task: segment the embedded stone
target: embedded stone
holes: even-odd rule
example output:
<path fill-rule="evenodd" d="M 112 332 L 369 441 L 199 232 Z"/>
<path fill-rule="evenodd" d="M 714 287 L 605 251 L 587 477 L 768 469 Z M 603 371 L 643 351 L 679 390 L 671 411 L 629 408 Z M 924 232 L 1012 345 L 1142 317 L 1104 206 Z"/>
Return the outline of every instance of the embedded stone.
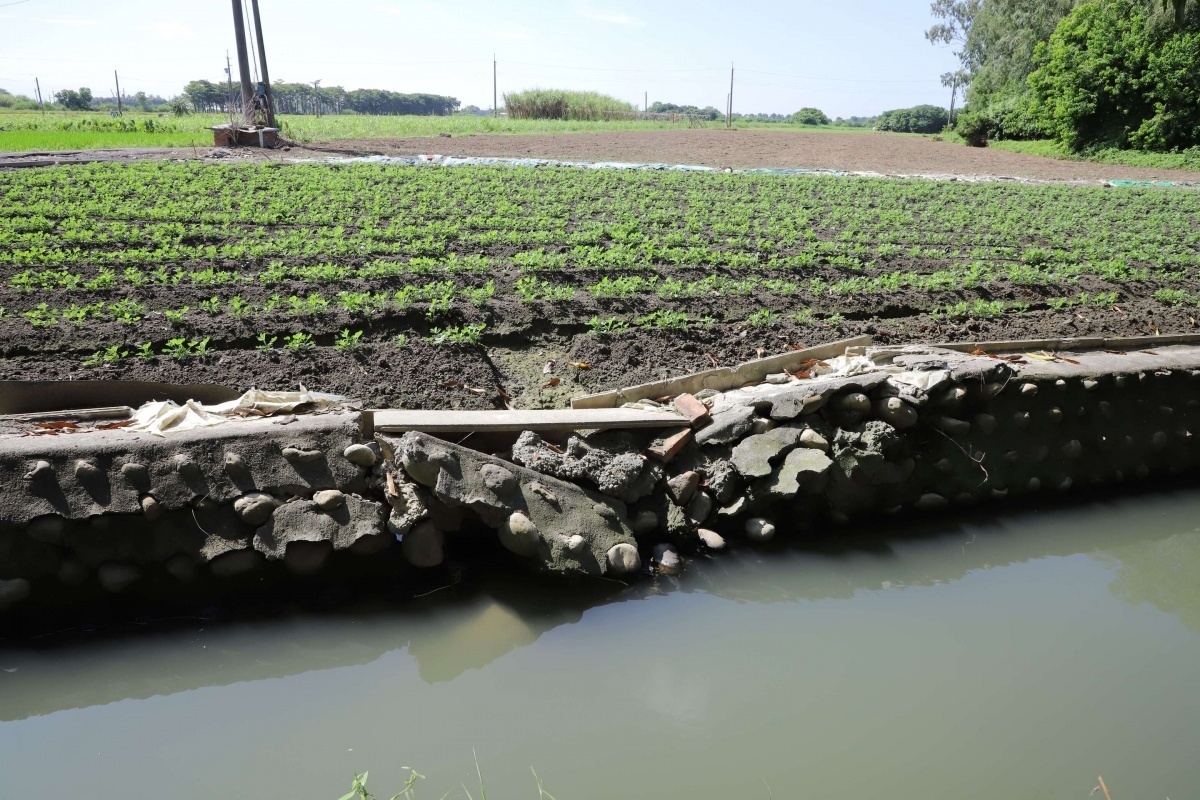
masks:
<path fill-rule="evenodd" d="M 0 579 L 0 612 L 6 611 L 29 597 L 31 593 L 31 585 L 28 580 L 20 578 L 6 580 Z"/>
<path fill-rule="evenodd" d="M 80 459 L 75 462 L 74 467 L 74 473 L 77 479 L 81 482 L 91 482 L 100 480 L 104 477 L 104 473 L 94 460 L 90 459 Z"/>
<path fill-rule="evenodd" d="M 657 571 L 662 574 L 671 575 L 678 574 L 682 569 L 682 561 L 677 550 L 671 544 L 659 544 L 653 548 L 651 560 Z"/>
<path fill-rule="evenodd" d="M 1100 401 L 1097 405 L 1098 410 L 1105 419 L 1111 419 L 1115 416 L 1112 404 L 1107 401 Z"/>
<path fill-rule="evenodd" d="M 586 538 L 579 534 L 573 534 L 565 539 L 564 546 L 568 552 L 577 553 L 582 551 L 586 543 Z"/>
<path fill-rule="evenodd" d="M 1058 424 L 1062 422 L 1064 418 L 1064 414 L 1060 408 L 1054 407 L 1049 410 L 1048 415 L 1049 420 L 1054 424 Z"/>
<path fill-rule="evenodd" d="M 677 476 L 668 479 L 666 483 L 668 493 L 673 501 L 678 505 L 683 506 L 689 502 L 700 482 L 700 476 L 694 471 L 688 471 Z"/>
<path fill-rule="evenodd" d="M 1025 397 L 1035 397 L 1038 393 L 1038 387 L 1036 384 L 1027 382 L 1020 386 L 1020 394 Z"/>
<path fill-rule="evenodd" d="M 914 503 L 915 508 L 921 510 L 933 510 L 943 508 L 949 503 L 945 497 L 936 493 L 927 493 L 920 496 Z"/>
<path fill-rule="evenodd" d="M 633 531 L 636 535 L 646 535 L 658 529 L 660 522 L 659 516 L 654 511 L 644 510 L 635 515 L 631 521 L 630 526 Z"/>
<path fill-rule="evenodd" d="M 131 486 L 136 489 L 144 491 L 149 489 L 150 485 L 150 479 L 147 467 L 139 463 L 130 462 L 122 465 L 120 471 L 126 482 Z"/>
<path fill-rule="evenodd" d="M 1062 448 L 1061 452 L 1064 457 L 1070 459 L 1078 458 L 1082 452 L 1082 444 L 1077 440 L 1069 440 Z"/>
<path fill-rule="evenodd" d="M 935 421 L 935 425 L 938 429 L 951 436 L 965 436 L 969 434 L 971 430 L 971 424 L 966 421 L 947 416 L 941 416 Z"/>
<path fill-rule="evenodd" d="M 752 421 L 751 434 L 763 434 L 775 428 L 777 424 L 775 421 L 762 417 L 755 417 Z"/>
<path fill-rule="evenodd" d="M 499 529 L 499 539 L 506 548 L 519 555 L 526 557 L 536 556 L 541 542 L 541 535 L 536 525 L 523 513 L 519 511 L 514 511 Z"/>
<path fill-rule="evenodd" d="M 1082 385 L 1085 391 L 1092 391 L 1096 389 L 1099 385 L 1098 381 L 1091 379 L 1086 379 L 1082 381 Z"/>
<path fill-rule="evenodd" d="M 793 497 L 805 489 L 819 487 L 833 462 L 823 451 L 802 448 L 791 451 L 780 466 L 775 469 L 770 476 L 758 482 L 755 487 L 767 498 L 784 499 Z"/>
<path fill-rule="evenodd" d="M 30 521 L 26 528 L 26 535 L 35 540 L 51 544 L 57 544 L 61 543 L 66 527 L 66 520 L 62 516 L 51 514 L 37 517 Z"/>
<path fill-rule="evenodd" d="M 880 419 L 896 428 L 901 430 L 914 426 L 918 421 L 918 414 L 916 409 L 898 397 L 886 397 L 877 401 L 874 406 L 875 415 Z"/>
<path fill-rule="evenodd" d="M 173 467 L 185 481 L 196 481 L 203 478 L 203 473 L 199 465 L 185 455 L 180 454 L 174 457 L 171 462 Z"/>
<path fill-rule="evenodd" d="M 336 490 L 325 490 L 316 492 L 313 496 L 313 502 L 321 509 L 326 512 L 331 512 L 346 505 L 346 495 L 340 491 Z"/>
<path fill-rule="evenodd" d="M 829 454 L 831 449 L 830 444 L 826 438 L 809 427 L 802 432 L 800 439 L 800 444 L 807 448 L 821 450 Z"/>
<path fill-rule="evenodd" d="M 697 491 L 687 506 L 687 513 L 690 520 L 695 524 L 701 524 L 711 515 L 714 506 L 714 502 L 711 496 L 707 493 L 703 491 Z"/>
<path fill-rule="evenodd" d="M 1151 440 L 1152 447 L 1156 450 L 1161 450 L 1165 448 L 1168 442 L 1168 438 L 1165 432 L 1159 431 L 1154 433 Z"/>
<path fill-rule="evenodd" d="M 414 566 L 420 568 L 433 568 L 443 563 L 445 557 L 444 550 L 444 538 L 442 532 L 431 521 L 427 520 L 416 525 L 401 541 L 401 550 L 405 558 Z"/>
<path fill-rule="evenodd" d="M 140 500 L 140 505 L 144 516 L 148 521 L 153 522 L 159 519 L 164 512 L 162 506 L 156 498 L 150 495 L 145 495 Z"/>
<path fill-rule="evenodd" d="M 1032 453 L 1033 460 L 1036 462 L 1044 461 L 1049 454 L 1049 447 L 1046 445 L 1037 445 L 1034 449 Z"/>
<path fill-rule="evenodd" d="M 757 517 L 747 520 L 744 529 L 745 534 L 748 539 L 754 542 L 764 542 L 768 541 L 774 537 L 776 533 L 776 527 L 770 520 L 760 517 Z"/>
<path fill-rule="evenodd" d="M 619 543 L 610 548 L 606 554 L 605 561 L 609 572 L 614 575 L 620 576 L 632 574 L 641 568 L 641 560 L 637 548 L 628 543 Z"/>
<path fill-rule="evenodd" d="M 98 581 L 105 590 L 112 593 L 120 593 L 133 584 L 141 577 L 141 573 L 137 566 L 131 564 L 117 563 L 107 563 L 101 565 L 97 571 Z"/>
<path fill-rule="evenodd" d="M 761 434 L 749 436 L 734 447 L 730 460 L 736 471 L 746 478 L 764 477 L 773 471 L 773 462 L 781 460 L 784 455 L 799 444 L 804 433 L 801 429 L 792 427 L 783 427 Z"/>
<path fill-rule="evenodd" d="M 705 547 L 711 550 L 717 551 L 722 550 L 726 547 L 726 543 L 723 537 L 715 531 L 709 529 L 701 528 L 696 531 L 698 538 Z"/>
<path fill-rule="evenodd" d="M 224 459 L 224 467 L 226 474 L 235 479 L 249 477 L 250 471 L 245 460 L 240 454 L 231 451 L 226 453 Z"/>
<path fill-rule="evenodd" d="M 234 511 L 243 522 L 256 527 L 265 523 L 280 504 L 278 499 L 267 493 L 256 492 L 243 495 L 235 500 L 233 504 Z"/>
<path fill-rule="evenodd" d="M 54 471 L 52 466 L 48 461 L 42 460 L 38 460 L 32 466 L 29 471 L 24 474 L 25 480 L 38 480 L 52 475 Z"/>
<path fill-rule="evenodd" d="M 753 426 L 753 421 L 757 416 L 753 407 L 745 406 L 735 406 L 712 415 L 710 424 L 695 433 L 695 441 L 700 445 L 713 444 L 725 444 L 733 442 L 741 438 L 750 432 Z M 778 418 L 773 413 L 772 418 Z"/>
<path fill-rule="evenodd" d="M 933 398 L 933 404 L 938 408 L 951 414 L 956 413 L 961 407 L 967 397 L 967 390 L 961 386 L 956 386 L 945 390 Z"/>
<path fill-rule="evenodd" d="M 983 436 L 991 435 L 995 430 L 997 426 L 997 421 L 993 415 L 985 413 L 981 413 L 974 416 L 971 422 L 972 426 L 977 429 Z"/>
<path fill-rule="evenodd" d="M 375 449 L 368 445 L 364 444 L 352 444 L 343 450 L 343 457 L 352 463 L 364 467 L 372 467 L 377 463 L 378 455 Z"/>
<path fill-rule="evenodd" d="M 1014 414 L 1013 419 L 1014 427 L 1019 430 L 1025 430 L 1030 426 L 1032 419 L 1031 414 L 1027 411 L 1019 411 Z"/>
<path fill-rule="evenodd" d="M 745 512 L 749 506 L 749 502 L 746 497 L 742 496 L 737 498 L 734 502 L 718 510 L 718 516 L 735 517 Z"/>
<path fill-rule="evenodd" d="M 479 473 L 485 486 L 496 495 L 507 495 L 517 489 L 518 483 L 516 475 L 511 471 L 503 467 L 493 464 L 485 464 L 480 467 Z"/>
<path fill-rule="evenodd" d="M 297 463 L 312 463 L 320 460 L 324 458 L 324 452 L 318 449 L 306 449 L 288 446 L 283 449 L 281 455 L 290 462 Z"/>

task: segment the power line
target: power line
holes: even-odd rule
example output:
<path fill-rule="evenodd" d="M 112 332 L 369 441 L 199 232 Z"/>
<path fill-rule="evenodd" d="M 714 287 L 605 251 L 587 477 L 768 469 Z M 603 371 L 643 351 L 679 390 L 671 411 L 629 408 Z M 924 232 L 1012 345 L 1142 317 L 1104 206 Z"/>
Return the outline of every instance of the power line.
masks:
<path fill-rule="evenodd" d="M 610 68 L 588 67 L 569 65 L 557 65 L 515 61 L 500 61 L 501 64 L 509 64 L 557 69 L 556 68 L 589 71 L 625 72 L 724 72 L 724 68 L 701 68 L 683 69 L 650 67 L 642 68 Z"/>
<path fill-rule="evenodd" d="M 3 4 L 0 4 L 0 8 L 4 8 L 28 2 L 31 0 L 17 0 L 16 2 L 12 2 Z"/>
<path fill-rule="evenodd" d="M 742 71 L 758 74 L 796 78 L 806 80 L 813 80 L 847 82 L 876 83 L 929 83 L 932 79 L 909 80 L 873 79 L 845 78 L 827 78 L 786 73 L 773 72 L 748 69 Z"/>

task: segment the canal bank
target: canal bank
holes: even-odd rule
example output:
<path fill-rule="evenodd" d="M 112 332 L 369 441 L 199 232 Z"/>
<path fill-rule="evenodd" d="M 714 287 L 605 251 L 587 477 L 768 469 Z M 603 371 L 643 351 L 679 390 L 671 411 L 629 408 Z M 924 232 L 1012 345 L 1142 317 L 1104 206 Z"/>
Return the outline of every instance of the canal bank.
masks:
<path fill-rule="evenodd" d="M 957 505 L 1000 504 L 1022 495 L 1068 494 L 1082 487 L 1119 486 L 1186 474 L 1195 467 L 1200 416 L 1200 350 L 1195 337 L 1157 337 L 1145 340 L 988 343 L 946 346 L 874 347 L 865 337 L 578 400 L 562 412 L 497 412 L 463 422 L 461 412 L 360 411 L 337 399 L 308 394 L 287 402 L 260 394 L 218 406 L 155 407 L 128 420 L 41 414 L 7 419 L 0 440 L 0 601 L 10 624 L 34 610 L 68 618 L 74 609 L 106 604 L 187 606 L 223 596 L 371 581 L 413 594 L 446 585 L 452 574 L 482 560 L 568 577 L 631 580 L 648 572 L 671 574 L 732 544 L 834 532 L 879 519 L 900 519 Z"/>

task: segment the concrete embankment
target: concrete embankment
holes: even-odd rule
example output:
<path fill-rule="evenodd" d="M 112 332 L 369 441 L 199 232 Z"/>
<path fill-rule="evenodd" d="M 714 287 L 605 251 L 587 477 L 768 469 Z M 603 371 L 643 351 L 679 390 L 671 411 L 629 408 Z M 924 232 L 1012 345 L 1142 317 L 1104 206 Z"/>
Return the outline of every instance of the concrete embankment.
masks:
<path fill-rule="evenodd" d="M 265 579 L 319 583 L 327 572 L 418 588 L 451 566 L 499 556 L 548 573 L 628 579 L 649 571 L 675 573 L 692 558 L 724 549 L 731 542 L 829 533 L 856 520 L 1098 485 L 1116 486 L 1194 470 L 1200 417 L 1200 345 L 1181 338 L 1085 344 L 1018 343 L 956 347 L 874 347 L 861 339 L 578 400 L 576 411 L 479 413 L 466 421 L 454 412 L 359 411 L 343 406 L 315 412 L 238 419 L 189 430 L 137 434 L 109 421 L 56 423 L 12 417 L 0 424 L 0 608 L 12 622 L 26 609 L 69 609 L 110 599 L 151 604 L 173 596 L 201 602 Z"/>

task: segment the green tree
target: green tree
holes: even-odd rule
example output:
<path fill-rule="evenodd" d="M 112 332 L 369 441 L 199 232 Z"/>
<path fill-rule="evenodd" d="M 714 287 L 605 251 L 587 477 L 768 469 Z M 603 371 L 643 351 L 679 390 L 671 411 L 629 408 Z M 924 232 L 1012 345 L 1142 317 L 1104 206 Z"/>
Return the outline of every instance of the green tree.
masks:
<path fill-rule="evenodd" d="M 90 109 L 93 96 L 90 88 L 81 88 L 77 91 L 73 90 L 63 90 L 55 93 L 55 102 L 69 110 L 85 111 Z"/>
<path fill-rule="evenodd" d="M 1036 99 L 1035 111 L 1058 141 L 1077 151 L 1100 146 L 1130 147 L 1163 151 L 1194 146 L 1200 142 L 1200 64 L 1200 28 L 1193 16 L 1186 16 L 1181 26 L 1164 22 L 1138 0 L 1093 0 L 1074 9 L 1059 25 L 1048 41 L 1037 49 L 1038 69 L 1028 78 Z"/>
<path fill-rule="evenodd" d="M 805 107 L 796 112 L 792 116 L 792 121 L 798 124 L 807 125 L 829 125 L 831 122 L 827 115 L 819 109 L 811 107 Z"/>

